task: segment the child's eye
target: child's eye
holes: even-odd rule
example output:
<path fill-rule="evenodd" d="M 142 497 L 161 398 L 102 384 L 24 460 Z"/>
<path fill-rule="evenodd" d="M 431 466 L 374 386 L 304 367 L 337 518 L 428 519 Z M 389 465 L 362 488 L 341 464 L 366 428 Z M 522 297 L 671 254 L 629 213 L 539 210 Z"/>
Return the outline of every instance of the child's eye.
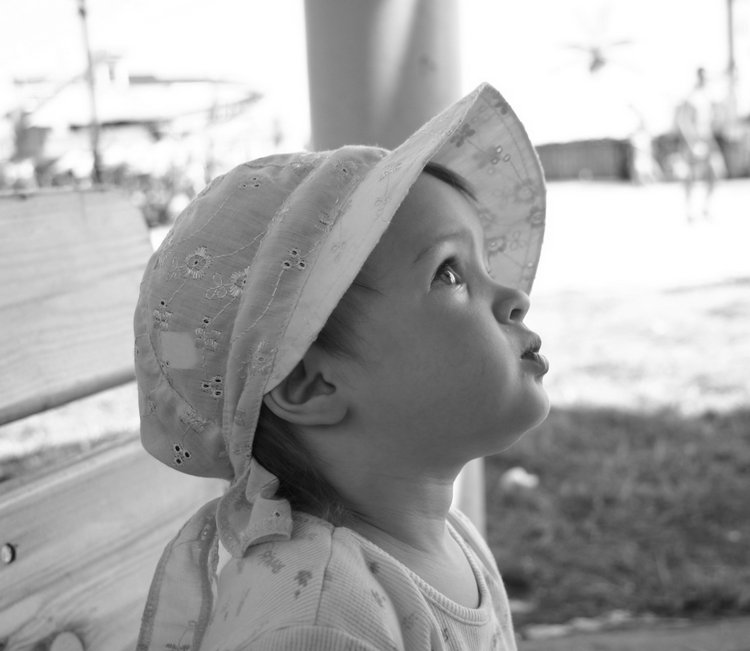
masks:
<path fill-rule="evenodd" d="M 436 272 L 434 277 L 433 282 L 439 282 L 451 286 L 457 286 L 463 284 L 463 280 L 455 268 L 455 260 L 449 259 L 442 263 Z"/>

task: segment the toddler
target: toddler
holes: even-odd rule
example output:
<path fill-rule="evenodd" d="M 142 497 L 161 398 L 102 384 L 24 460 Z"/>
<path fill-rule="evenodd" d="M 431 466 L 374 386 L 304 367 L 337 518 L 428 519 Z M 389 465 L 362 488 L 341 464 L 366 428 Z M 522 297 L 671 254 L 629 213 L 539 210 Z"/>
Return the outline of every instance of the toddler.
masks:
<path fill-rule="evenodd" d="M 507 597 L 492 554 L 469 520 L 451 508 L 453 481 L 467 461 L 502 451 L 547 416 L 548 402 L 541 382 L 547 368 L 538 337 L 524 325 L 544 228 L 545 195 L 542 171 L 521 123 L 498 92 L 486 83 L 430 121 L 394 151 L 354 145 L 327 152 L 274 155 L 244 164 L 215 179 L 185 210 L 147 266 L 135 315 L 136 357 L 143 445 L 152 455 L 181 472 L 230 480 L 225 495 L 203 506 L 168 545 L 157 568 L 145 608 L 138 649 L 222 651 L 320 650 L 327 651 L 516 649 Z"/>

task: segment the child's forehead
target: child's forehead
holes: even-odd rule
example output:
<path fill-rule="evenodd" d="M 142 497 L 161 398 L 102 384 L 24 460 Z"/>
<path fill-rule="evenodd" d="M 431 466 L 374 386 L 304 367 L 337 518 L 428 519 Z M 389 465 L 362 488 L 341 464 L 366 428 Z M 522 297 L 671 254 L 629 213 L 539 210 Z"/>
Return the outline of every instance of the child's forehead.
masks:
<path fill-rule="evenodd" d="M 483 240 L 483 234 L 477 206 L 473 199 L 458 188 L 436 177 L 423 172 L 417 180 L 396 212 L 391 223 L 386 231 L 384 239 L 401 239 L 408 237 L 416 243 L 433 240 L 437 237 L 443 237 L 447 234 L 474 234 Z"/>
<path fill-rule="evenodd" d="M 458 241 L 471 244 L 479 248 L 484 248 L 484 235 L 477 208 L 472 199 L 442 180 L 423 173 L 412 187 L 407 196 L 398 209 L 380 241 L 364 265 L 364 272 L 377 275 L 380 268 L 393 266 L 400 258 L 405 263 L 414 264 L 429 249 L 445 241 Z"/>

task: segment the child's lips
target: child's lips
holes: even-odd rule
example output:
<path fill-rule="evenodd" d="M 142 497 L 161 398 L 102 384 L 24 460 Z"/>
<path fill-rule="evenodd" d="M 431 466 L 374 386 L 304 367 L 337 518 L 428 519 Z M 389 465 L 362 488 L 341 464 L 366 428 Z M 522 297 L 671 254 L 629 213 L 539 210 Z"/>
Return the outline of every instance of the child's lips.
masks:
<path fill-rule="evenodd" d="M 520 358 L 537 366 L 541 374 L 547 373 L 549 369 L 549 363 L 546 357 L 539 353 L 542 344 L 541 339 L 538 335 L 534 334 L 531 338 Z"/>
<path fill-rule="evenodd" d="M 528 361 L 537 366 L 539 370 L 539 374 L 546 374 L 549 369 L 549 363 L 546 357 L 537 352 L 532 352 L 530 351 L 523 354 L 522 357 L 523 360 Z"/>

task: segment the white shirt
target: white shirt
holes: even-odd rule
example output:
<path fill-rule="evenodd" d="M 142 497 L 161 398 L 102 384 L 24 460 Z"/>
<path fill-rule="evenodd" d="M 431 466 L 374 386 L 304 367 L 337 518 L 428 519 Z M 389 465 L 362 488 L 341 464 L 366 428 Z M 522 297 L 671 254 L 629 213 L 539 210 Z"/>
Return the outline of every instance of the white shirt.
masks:
<path fill-rule="evenodd" d="M 478 608 L 468 608 L 450 600 L 386 552 L 351 529 L 333 526 L 319 518 L 296 512 L 291 540 L 255 545 L 243 559 L 230 559 L 221 570 L 213 615 L 201 646 L 201 651 L 344 651 L 402 650 L 407 651 L 516 650 L 507 596 L 492 554 L 472 524 L 460 512 L 451 512 L 448 520 L 449 530 L 464 552 L 473 570 L 480 596 Z"/>

